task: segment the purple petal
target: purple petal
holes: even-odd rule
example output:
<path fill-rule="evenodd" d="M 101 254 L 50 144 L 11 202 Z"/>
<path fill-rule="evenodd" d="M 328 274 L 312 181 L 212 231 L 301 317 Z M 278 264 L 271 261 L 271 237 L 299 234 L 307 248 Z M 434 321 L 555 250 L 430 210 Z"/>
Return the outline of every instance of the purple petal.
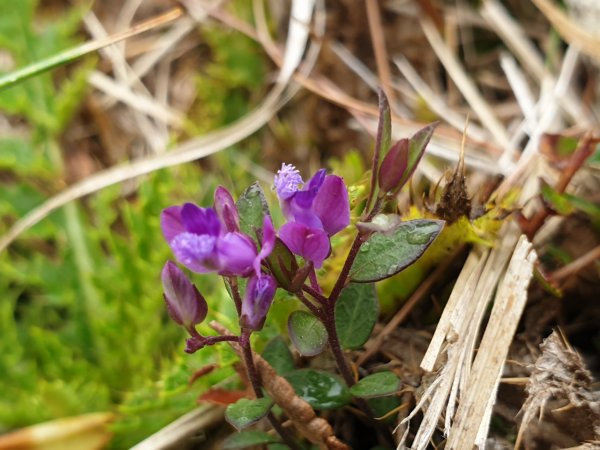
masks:
<path fill-rule="evenodd" d="M 165 300 L 169 314 L 174 321 L 188 329 L 200 323 L 205 319 L 208 308 L 206 301 L 180 268 L 176 264 L 171 261 L 167 261 L 162 271 L 161 276 Z"/>
<path fill-rule="evenodd" d="M 340 231 L 349 225 L 350 221 L 350 209 L 347 189 L 342 178 L 334 175 L 328 175 L 324 181 L 314 201 L 312 209 L 316 215 L 320 218 L 323 228 L 330 237 Z"/>
<path fill-rule="evenodd" d="M 160 220 L 161 228 L 165 239 L 169 244 L 175 236 L 186 231 L 182 221 L 181 214 L 181 206 L 173 206 L 163 210 L 161 214 Z"/>
<path fill-rule="evenodd" d="M 293 199 L 293 203 L 294 201 L 298 207 L 305 209 L 311 208 L 312 204 L 320 189 L 326 177 L 326 169 L 321 169 L 315 173 L 315 174 L 306 184 L 301 191 L 297 192 Z"/>
<path fill-rule="evenodd" d="M 254 242 L 247 235 L 240 233 L 227 233 L 218 240 L 217 249 L 221 266 L 220 274 L 230 276 L 246 276 L 252 271 L 254 262 L 257 255 L 257 251 Z"/>
<path fill-rule="evenodd" d="M 316 268 L 320 267 L 329 254 L 330 250 L 330 246 L 329 239 L 326 233 L 319 229 L 311 228 L 299 223 L 289 222 L 281 227 L 279 231 L 279 237 L 293 253 L 301 256 L 305 259 L 312 262 Z"/>
<path fill-rule="evenodd" d="M 200 235 L 187 232 L 178 234 L 171 242 L 170 245 L 177 260 L 191 270 L 198 273 L 205 273 L 218 271 L 220 268 L 216 247 L 217 238 L 206 234 Z"/>
<path fill-rule="evenodd" d="M 268 215 L 265 215 L 263 220 L 262 235 L 262 246 L 260 251 L 254 261 L 253 265 L 256 275 L 260 277 L 260 267 L 262 260 L 268 257 L 271 253 L 275 245 L 276 236 L 275 231 L 271 219 Z"/>
<path fill-rule="evenodd" d="M 218 236 L 221 229 L 221 224 L 215 211 L 211 208 L 201 208 L 191 203 L 185 203 L 181 210 L 181 216 L 183 224 L 188 232 L 200 235 L 205 235 Z"/>
<path fill-rule="evenodd" d="M 225 188 L 221 186 L 218 186 L 214 194 L 214 208 L 219 218 L 224 225 L 226 230 L 230 232 L 239 232 L 239 216 L 236 205 L 229 191 Z"/>
<path fill-rule="evenodd" d="M 247 284 L 245 296 L 242 303 L 242 308 L 240 322 L 242 327 L 254 330 L 258 330 L 262 329 L 267 313 L 272 303 L 276 289 L 276 281 L 271 275 L 264 275 L 258 276 L 252 276 Z"/>

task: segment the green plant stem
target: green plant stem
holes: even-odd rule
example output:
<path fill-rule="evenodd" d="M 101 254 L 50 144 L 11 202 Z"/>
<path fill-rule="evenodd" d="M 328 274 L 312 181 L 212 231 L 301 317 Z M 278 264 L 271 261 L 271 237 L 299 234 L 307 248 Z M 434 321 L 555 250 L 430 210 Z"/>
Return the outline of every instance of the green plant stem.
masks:
<path fill-rule="evenodd" d="M 248 377 L 253 388 L 255 394 L 257 398 L 263 398 L 264 396 L 259 375 L 254 362 L 250 341 L 251 330 L 243 329 L 239 341 L 242 351 L 244 361 L 247 371 Z M 302 450 L 299 446 L 284 428 L 271 411 L 266 416 L 273 427 L 281 437 L 287 446 L 294 450 Z"/>

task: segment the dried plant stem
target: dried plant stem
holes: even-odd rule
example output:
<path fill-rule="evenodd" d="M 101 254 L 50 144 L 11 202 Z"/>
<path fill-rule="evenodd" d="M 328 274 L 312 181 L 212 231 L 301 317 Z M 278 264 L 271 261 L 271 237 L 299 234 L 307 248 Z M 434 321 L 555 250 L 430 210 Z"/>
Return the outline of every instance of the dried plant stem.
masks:
<path fill-rule="evenodd" d="M 252 349 L 250 343 L 250 330 L 243 329 L 242 334 L 239 340 L 239 344 L 241 348 L 242 355 L 248 376 L 256 397 L 259 398 L 263 398 L 262 386 L 260 378 L 254 362 Z M 283 427 L 277 418 L 269 411 L 267 418 L 273 427 L 281 437 L 285 443 L 287 445 L 293 450 L 300 450 L 300 448 L 297 444 Z"/>
<path fill-rule="evenodd" d="M 297 396 L 293 388 L 286 379 L 278 375 L 265 359 L 252 352 L 252 360 L 264 388 L 276 404 L 280 407 L 293 423 L 300 434 L 321 449 L 342 450 L 350 449 L 334 435 L 332 428 L 326 420 L 318 417 L 310 405 L 304 400 Z M 230 334 L 229 330 L 217 322 L 213 321 L 209 325 L 220 334 Z M 238 343 L 231 342 L 230 344 L 236 353 L 243 359 L 242 348 Z"/>
<path fill-rule="evenodd" d="M 550 276 L 551 279 L 556 280 L 561 280 L 565 278 L 578 272 L 584 268 L 600 259 L 600 246 L 598 246 L 593 249 L 579 258 L 552 273 Z"/>

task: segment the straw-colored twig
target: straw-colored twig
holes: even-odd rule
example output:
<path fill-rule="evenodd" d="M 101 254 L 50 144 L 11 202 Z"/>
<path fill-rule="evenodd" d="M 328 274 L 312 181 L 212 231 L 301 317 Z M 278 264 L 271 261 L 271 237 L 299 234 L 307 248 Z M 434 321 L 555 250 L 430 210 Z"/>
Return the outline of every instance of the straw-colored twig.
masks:
<path fill-rule="evenodd" d="M 223 420 L 224 412 L 224 408 L 216 405 L 203 405 L 191 411 L 145 439 L 130 449 L 133 450 L 156 450 L 171 449 L 185 444 L 189 439 L 203 430 L 205 430 L 217 424 Z"/>

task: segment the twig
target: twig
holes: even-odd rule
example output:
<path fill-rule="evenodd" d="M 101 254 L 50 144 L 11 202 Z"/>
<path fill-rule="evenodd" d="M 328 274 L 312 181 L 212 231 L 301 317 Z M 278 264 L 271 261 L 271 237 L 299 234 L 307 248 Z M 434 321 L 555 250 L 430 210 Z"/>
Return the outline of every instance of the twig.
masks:
<path fill-rule="evenodd" d="M 589 265 L 600 260 L 600 246 L 598 246 L 593 249 L 587 253 L 575 260 L 550 274 L 549 278 L 556 281 L 565 279 L 567 277 L 575 274 Z"/>

